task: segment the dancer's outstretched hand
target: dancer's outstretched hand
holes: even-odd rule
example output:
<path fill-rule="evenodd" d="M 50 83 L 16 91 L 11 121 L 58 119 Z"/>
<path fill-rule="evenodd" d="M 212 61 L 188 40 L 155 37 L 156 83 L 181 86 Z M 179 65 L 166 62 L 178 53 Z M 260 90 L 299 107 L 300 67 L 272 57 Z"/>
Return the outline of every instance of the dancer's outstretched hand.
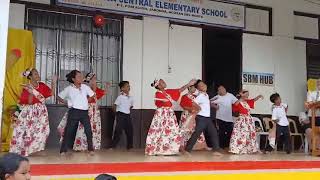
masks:
<path fill-rule="evenodd" d="M 188 86 L 192 86 L 198 81 L 195 79 L 193 79 L 189 81 Z"/>

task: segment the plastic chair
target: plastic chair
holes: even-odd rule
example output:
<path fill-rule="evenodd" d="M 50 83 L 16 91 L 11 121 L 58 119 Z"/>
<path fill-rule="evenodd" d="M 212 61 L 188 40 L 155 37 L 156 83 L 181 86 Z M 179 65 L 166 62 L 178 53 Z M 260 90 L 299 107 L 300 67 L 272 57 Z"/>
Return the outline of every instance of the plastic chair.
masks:
<path fill-rule="evenodd" d="M 292 142 L 291 141 L 292 145 L 292 150 L 294 150 L 294 141 L 296 136 L 300 137 L 301 141 L 301 143 L 300 150 L 304 149 L 304 139 L 303 134 L 298 132 L 297 126 L 295 121 L 289 118 L 288 119 L 290 125 L 292 124 L 293 128 L 293 130 L 289 126 L 290 129 L 290 134 Z"/>
<path fill-rule="evenodd" d="M 270 124 L 268 123 L 272 122 L 271 118 L 265 117 L 263 119 L 264 126 L 265 125 L 266 130 L 267 132 L 270 128 L 271 130 Z"/>
<path fill-rule="evenodd" d="M 276 126 L 276 122 L 275 124 L 271 119 L 272 118 L 264 117 L 263 120 L 263 122 L 265 126 L 266 132 L 269 132 L 270 128 L 271 130 L 270 123 L 273 123 L 273 126 Z M 277 144 L 274 149 L 276 152 L 277 150 Z M 265 147 L 266 146 L 268 142 L 266 141 Z M 276 142 L 275 142 L 276 144 L 278 143 Z"/>
<path fill-rule="evenodd" d="M 268 137 L 269 133 L 265 131 L 264 127 L 260 119 L 256 117 L 252 117 L 252 118 L 255 123 L 256 125 L 256 123 L 259 124 L 260 129 L 261 127 L 262 132 L 257 132 L 257 146 L 259 150 L 260 148 L 260 140 L 262 135 L 265 136 L 266 136 L 266 139 Z"/>
<path fill-rule="evenodd" d="M 306 135 L 304 133 L 304 152 L 305 154 L 309 154 L 309 145 L 308 140 Z"/>

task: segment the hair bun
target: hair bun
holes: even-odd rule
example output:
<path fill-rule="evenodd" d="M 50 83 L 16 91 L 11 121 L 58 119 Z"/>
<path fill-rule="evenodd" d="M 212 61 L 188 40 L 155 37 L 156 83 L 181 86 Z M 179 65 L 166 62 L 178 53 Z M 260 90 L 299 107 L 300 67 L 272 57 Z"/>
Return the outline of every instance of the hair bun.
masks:
<path fill-rule="evenodd" d="M 31 73 L 33 69 L 31 68 L 27 68 L 22 74 L 23 77 L 27 77 L 28 78 Z"/>

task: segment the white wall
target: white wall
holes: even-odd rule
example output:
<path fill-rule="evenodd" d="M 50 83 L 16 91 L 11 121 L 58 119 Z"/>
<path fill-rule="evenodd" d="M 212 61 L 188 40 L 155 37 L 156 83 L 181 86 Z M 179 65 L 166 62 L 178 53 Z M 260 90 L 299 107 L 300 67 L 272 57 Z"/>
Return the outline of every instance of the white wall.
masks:
<path fill-rule="evenodd" d="M 7 39 L 8 29 L 9 9 L 9 0 L 0 0 L 0 5 L 1 9 L 0 14 L 0 62 L 2 62 L 2 66 L 0 66 L 0 119 L 2 119 L 2 113 L 3 99 L 3 95 L 5 76 L 6 59 L 7 49 Z M 0 135 L 1 133 L 1 122 L 0 124 Z"/>
<path fill-rule="evenodd" d="M 142 102 L 142 108 L 153 108 L 154 89 L 150 85 L 152 81 L 156 78 L 160 78 L 167 79 L 168 63 L 168 30 L 169 24 L 168 20 L 164 19 L 148 18 L 144 18 L 143 23 L 143 64 L 142 77 L 143 75 L 142 84 L 142 95 L 143 93 Z M 171 83 L 167 85 L 172 86 Z"/>
<path fill-rule="evenodd" d="M 256 104 L 256 107 L 253 113 L 264 114 L 270 114 L 271 104 L 269 98 L 272 93 L 277 92 L 282 96 L 283 102 L 289 103 L 289 108 L 288 115 L 296 115 L 304 109 L 303 103 L 305 99 L 306 93 L 306 46 L 304 41 L 290 39 L 277 37 L 271 37 L 247 34 L 244 34 L 243 39 L 243 71 L 273 73 L 275 74 L 275 87 L 251 85 L 244 85 L 244 88 L 250 91 L 252 97 L 262 94 L 265 98 Z"/>
<path fill-rule="evenodd" d="M 131 93 L 134 97 L 134 108 L 141 109 L 142 105 L 142 77 L 142 48 L 143 26 L 143 21 L 139 20 L 124 18 L 123 47 L 123 79 L 129 81 L 131 85 Z"/>
<path fill-rule="evenodd" d="M 168 88 L 178 88 L 186 83 L 193 78 L 200 78 L 201 73 L 202 43 L 202 33 L 201 29 L 182 26 L 173 26 L 170 29 L 168 20 L 151 18 L 144 18 L 143 23 L 143 69 L 142 92 L 143 95 L 142 108 L 147 109 L 154 108 L 154 101 L 153 101 L 155 89 L 151 88 L 150 84 L 156 78 L 162 78 L 167 82 Z M 173 70 L 169 74 L 168 70 L 169 65 Z"/>
<path fill-rule="evenodd" d="M 151 18 L 145 18 L 142 20 L 125 19 L 124 24 L 124 53 L 123 64 L 124 80 L 129 79 L 132 83 L 132 95 L 136 97 L 136 101 L 135 108 L 150 109 L 154 108 L 154 94 L 156 90 L 150 86 L 155 78 L 162 78 L 167 82 L 168 88 L 178 88 L 186 83 L 193 78 L 201 78 L 202 60 L 202 30 L 198 28 L 184 26 L 172 25 L 170 28 L 168 20 Z M 171 73 L 168 72 L 169 65 L 171 68 Z"/>
<path fill-rule="evenodd" d="M 275 65 L 273 55 L 273 48 L 272 46 L 273 42 L 273 38 L 265 36 L 251 35 L 244 34 L 243 37 L 243 47 L 242 45 L 243 51 L 243 72 L 255 72 L 272 73 L 276 72 L 274 71 Z M 250 91 L 250 96 L 253 98 L 260 94 L 264 96 L 264 100 L 257 102 L 255 109 L 253 112 L 254 113 L 270 114 L 270 104 L 267 98 L 275 91 L 275 87 L 266 86 L 248 85 L 244 85 L 243 88 Z"/>

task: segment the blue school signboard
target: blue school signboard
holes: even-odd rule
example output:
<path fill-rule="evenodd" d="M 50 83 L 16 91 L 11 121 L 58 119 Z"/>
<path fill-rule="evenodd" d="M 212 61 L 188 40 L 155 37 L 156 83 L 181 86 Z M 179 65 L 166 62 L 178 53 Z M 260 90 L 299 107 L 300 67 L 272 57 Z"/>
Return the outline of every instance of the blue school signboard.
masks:
<path fill-rule="evenodd" d="M 221 2 L 216 1 L 200 0 L 56 0 L 58 6 L 59 5 L 70 6 L 82 8 L 91 8 L 117 13 L 138 15 L 149 16 L 154 16 L 172 19 L 173 20 L 183 21 L 187 21 L 202 24 L 209 24 L 225 26 L 229 26 L 239 28 L 244 28 L 245 20 L 245 6 L 237 4 L 232 4 Z"/>
<path fill-rule="evenodd" d="M 242 75 L 242 82 L 243 84 L 252 85 L 259 85 L 270 86 L 274 86 L 274 74 L 270 73 L 265 73 L 247 72 L 243 72 Z"/>

